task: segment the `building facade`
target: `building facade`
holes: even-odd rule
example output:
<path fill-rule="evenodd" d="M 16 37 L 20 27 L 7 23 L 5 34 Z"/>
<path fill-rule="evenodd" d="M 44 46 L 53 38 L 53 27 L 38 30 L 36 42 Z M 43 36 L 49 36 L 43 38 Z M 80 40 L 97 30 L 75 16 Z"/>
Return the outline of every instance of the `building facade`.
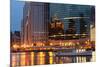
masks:
<path fill-rule="evenodd" d="M 76 36 L 76 39 L 85 38 L 88 36 L 89 39 L 90 37 L 90 29 L 91 21 L 90 23 L 91 19 L 90 20 L 91 16 L 91 6 L 83 5 L 64 4 L 49 3 L 31 2 L 26 2 L 24 8 L 23 15 L 22 28 L 21 37 L 22 35 L 21 39 L 22 44 L 25 44 L 30 45 L 28 44 L 35 46 L 40 46 L 49 45 L 48 42 L 50 43 L 52 41 L 48 41 L 54 39 L 62 40 L 62 39 L 66 40 L 75 39 Z M 68 35 L 72 34 L 71 35 L 71 36 Z"/>
<path fill-rule="evenodd" d="M 84 18 L 83 18 L 85 23 L 87 24 L 87 31 L 86 32 L 90 31 L 88 30 L 90 25 L 88 24 L 90 24 L 91 10 L 91 6 L 84 5 L 80 5 L 66 4 L 61 4 L 53 3 L 51 4 L 50 5 L 50 17 L 51 17 L 55 14 L 57 14 L 59 17 L 64 23 L 64 31 L 65 33 L 67 29 L 68 30 L 70 22 L 69 24 L 69 20 L 72 19 L 75 21 L 76 30 L 76 33 L 79 34 L 81 33 L 80 26 L 82 21 L 80 20 L 81 16 L 81 14 L 82 14 Z M 79 17 L 77 18 L 70 18 L 72 17 Z M 89 18 L 88 19 L 88 17 L 89 17 Z M 82 27 L 82 26 L 81 25 L 81 27 Z"/>
<path fill-rule="evenodd" d="M 23 16 L 25 18 L 22 23 L 22 42 L 26 44 L 34 45 L 38 45 L 36 44 L 38 43 L 42 45 L 44 45 L 42 42 L 46 43 L 48 38 L 48 29 L 49 15 L 49 8 L 48 10 L 49 6 L 48 5 L 50 4 L 46 3 L 42 3 L 32 2 L 28 2 L 25 4 L 24 11 L 26 11 L 22 13 L 24 13 Z"/>

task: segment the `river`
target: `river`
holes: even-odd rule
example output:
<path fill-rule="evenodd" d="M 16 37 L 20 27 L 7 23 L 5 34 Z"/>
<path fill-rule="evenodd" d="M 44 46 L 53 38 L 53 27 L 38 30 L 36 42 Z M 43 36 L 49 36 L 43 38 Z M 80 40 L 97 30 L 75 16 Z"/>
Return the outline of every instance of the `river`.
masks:
<path fill-rule="evenodd" d="M 91 56 L 55 56 L 54 52 L 23 52 L 11 53 L 10 57 L 11 55 L 11 67 L 22 66 L 29 66 L 36 65 L 51 64 L 56 64 L 71 63 L 77 63 L 90 62 L 94 62 L 96 60 L 95 57 L 96 59 L 95 52 L 93 51 Z"/>

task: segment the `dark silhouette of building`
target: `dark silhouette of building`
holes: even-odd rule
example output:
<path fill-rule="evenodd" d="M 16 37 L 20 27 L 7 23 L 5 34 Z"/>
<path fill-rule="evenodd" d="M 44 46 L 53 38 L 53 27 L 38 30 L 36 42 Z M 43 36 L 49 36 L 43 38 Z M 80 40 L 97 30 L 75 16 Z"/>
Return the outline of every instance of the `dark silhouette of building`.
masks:
<path fill-rule="evenodd" d="M 68 26 L 68 28 L 65 33 L 66 34 L 65 39 L 68 39 L 66 40 L 71 39 L 76 39 L 74 38 L 73 38 L 76 33 L 77 29 L 76 31 L 76 24 L 75 26 L 76 21 L 75 23 L 74 19 L 69 19 Z"/>
<path fill-rule="evenodd" d="M 80 21 L 80 34 L 86 34 L 87 32 L 87 24 L 85 20 L 83 19 L 85 18 L 81 18 Z M 84 15 L 82 14 L 80 14 L 80 17 L 84 17 Z"/>
<path fill-rule="evenodd" d="M 68 29 L 66 30 L 66 34 L 76 34 L 76 28 L 75 21 L 73 19 L 69 19 Z"/>
<path fill-rule="evenodd" d="M 11 47 L 16 44 L 16 45 L 20 45 L 21 44 L 21 40 L 20 31 L 13 31 L 15 32 L 10 32 L 10 37 L 11 41 L 10 39 L 11 43 Z"/>

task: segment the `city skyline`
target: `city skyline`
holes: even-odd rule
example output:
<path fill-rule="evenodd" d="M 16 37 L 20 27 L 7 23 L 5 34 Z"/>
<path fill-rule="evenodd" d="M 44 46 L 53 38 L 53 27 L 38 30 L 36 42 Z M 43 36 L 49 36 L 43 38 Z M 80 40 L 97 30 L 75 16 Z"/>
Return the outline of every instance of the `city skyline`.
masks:
<path fill-rule="evenodd" d="M 66 4 L 51 3 L 39 2 L 25 2 L 23 9 L 23 13 L 22 20 L 20 16 L 19 18 L 21 19 L 20 25 L 16 24 L 17 27 L 14 27 L 17 29 L 18 26 L 21 30 L 19 31 L 10 32 L 11 37 L 10 35 L 11 41 L 10 40 L 11 55 L 11 67 L 20 66 L 28 66 L 37 65 L 50 64 L 54 64 L 73 63 L 77 63 L 90 62 L 94 62 L 95 60 L 95 20 L 95 6 L 89 5 L 84 5 Z M 17 19 L 15 15 L 14 17 Z M 12 25 L 11 23 L 11 27 L 12 29 Z M 13 19 L 12 16 L 11 19 Z M 16 21 L 15 19 L 14 21 Z M 15 25 L 15 22 L 14 23 Z"/>
<path fill-rule="evenodd" d="M 21 23 L 23 19 L 23 9 L 25 5 L 25 2 L 24 1 L 16 1 L 16 0 L 11 1 L 11 18 L 13 18 L 13 19 L 11 19 L 11 26 L 10 29 L 13 33 L 14 31 L 21 31 Z M 57 14 L 58 16 L 60 16 L 59 14 L 55 13 L 58 10 L 58 13 L 59 13 L 59 9 L 56 9 L 54 13 L 50 13 L 50 15 L 53 15 L 55 13 L 55 14 Z M 77 4 L 67 4 L 68 6 L 73 6 L 74 5 L 74 6 L 77 6 Z M 59 7 L 59 4 L 55 3 L 52 6 L 55 6 L 58 5 L 58 8 L 61 8 Z M 68 15 L 66 15 L 66 17 L 65 16 L 63 13 L 62 15 L 64 15 L 64 16 L 60 17 L 62 19 L 62 18 L 66 18 Z M 93 20 L 94 21 L 94 18 L 93 15 L 91 16 L 91 20 Z M 79 5 L 83 7 L 85 7 L 85 6 L 89 6 L 89 5 Z M 63 4 L 61 3 L 63 6 L 66 5 L 66 4 Z M 67 20 L 63 20 L 65 24 L 65 21 L 67 21 Z M 94 6 L 90 6 L 93 7 L 94 10 Z M 68 10 L 67 10 L 67 13 L 68 13 Z M 64 8 L 62 8 L 63 10 Z M 73 17 L 73 15 L 71 17 Z M 75 9 L 75 8 L 72 8 Z M 94 14 L 94 11 L 93 14 Z M 76 11 L 77 9 L 75 11 Z M 69 11 L 70 12 L 70 10 Z M 16 18 L 18 18 L 16 19 Z M 67 8 L 67 7 L 66 8 Z M 88 9 L 88 8 L 87 8 Z M 18 10 L 17 10 L 18 9 Z M 51 10 L 52 10 L 52 9 Z M 84 10 L 84 9 L 83 9 Z M 66 10 L 65 11 L 66 11 Z M 78 15 L 77 15 L 78 16 Z"/>

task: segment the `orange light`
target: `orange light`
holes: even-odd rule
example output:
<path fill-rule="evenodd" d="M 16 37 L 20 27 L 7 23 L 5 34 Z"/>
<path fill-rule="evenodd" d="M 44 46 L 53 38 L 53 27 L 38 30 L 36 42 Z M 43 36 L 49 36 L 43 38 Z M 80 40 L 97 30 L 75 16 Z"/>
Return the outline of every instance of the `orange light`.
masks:
<path fill-rule="evenodd" d="M 13 45 L 14 50 L 15 49 L 19 48 L 19 46 L 15 44 L 16 45 Z"/>

